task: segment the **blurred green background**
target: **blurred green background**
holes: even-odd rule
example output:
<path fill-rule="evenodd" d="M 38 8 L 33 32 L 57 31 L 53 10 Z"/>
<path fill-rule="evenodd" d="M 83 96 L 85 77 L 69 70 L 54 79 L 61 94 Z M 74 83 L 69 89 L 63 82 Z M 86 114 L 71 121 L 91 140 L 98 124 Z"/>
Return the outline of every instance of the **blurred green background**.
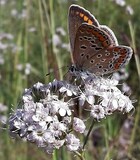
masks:
<path fill-rule="evenodd" d="M 62 79 L 63 75 L 67 72 L 68 68 L 58 69 L 63 66 L 68 66 L 71 61 L 71 57 L 69 43 L 69 39 L 67 21 L 68 9 L 71 4 L 77 4 L 89 10 L 98 20 L 100 24 L 104 24 L 110 27 L 114 32 L 120 44 L 131 46 L 135 52 L 126 70 L 128 77 L 125 81 L 131 90 L 130 99 L 134 100 L 135 112 L 131 115 L 117 114 L 109 117 L 101 122 L 102 123 L 97 122 L 89 144 L 86 155 L 88 160 L 92 159 L 93 160 L 111 159 L 140 160 L 140 106 L 139 102 L 140 96 L 140 80 L 138 75 L 140 68 L 139 64 L 140 50 L 140 0 L 58 0 L 0 0 L 0 118 L 1 122 L 0 139 L 0 160 L 40 160 L 51 159 L 53 156 L 48 155 L 33 145 L 22 141 L 19 139 L 14 140 L 9 137 L 6 127 L 2 122 L 6 120 L 9 115 L 16 107 L 25 88 L 28 88 L 37 82 L 48 83 L 54 79 Z M 68 153 L 66 153 L 69 160 L 74 159 L 79 159 Z M 124 155 L 124 157 L 118 157 L 118 153 Z M 52 72 L 49 76 L 45 76 L 48 72 Z M 58 160 L 62 159 L 60 154 Z M 99 127 L 100 124 L 104 127 Z"/>

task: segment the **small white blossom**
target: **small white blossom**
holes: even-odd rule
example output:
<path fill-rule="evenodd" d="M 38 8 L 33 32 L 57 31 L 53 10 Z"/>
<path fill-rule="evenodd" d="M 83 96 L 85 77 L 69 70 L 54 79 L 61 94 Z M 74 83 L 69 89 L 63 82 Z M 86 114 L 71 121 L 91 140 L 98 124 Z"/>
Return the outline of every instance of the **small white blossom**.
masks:
<path fill-rule="evenodd" d="M 54 33 L 52 40 L 54 46 L 56 47 L 60 46 L 62 42 L 59 35 L 55 34 Z"/>
<path fill-rule="evenodd" d="M 22 71 L 23 69 L 23 64 L 18 64 L 17 63 L 16 68 L 18 71 Z"/>
<path fill-rule="evenodd" d="M 4 112 L 8 110 L 8 107 L 5 105 L 1 103 L 0 104 L 0 112 Z"/>
<path fill-rule="evenodd" d="M 32 118 L 36 123 L 37 121 L 39 125 L 43 127 L 44 127 L 48 126 L 46 124 L 47 122 L 51 122 L 52 120 L 51 116 L 48 116 L 49 112 L 48 108 L 44 108 L 43 104 L 41 103 L 36 103 L 36 108 L 35 113 L 32 117 Z"/>
<path fill-rule="evenodd" d="M 0 43 L 0 50 L 4 50 L 8 48 L 8 45 L 1 42 Z"/>
<path fill-rule="evenodd" d="M 58 90 L 62 93 L 67 92 L 65 93 L 69 96 L 72 96 L 72 94 L 71 90 L 66 89 L 68 88 L 62 87 Z"/>
<path fill-rule="evenodd" d="M 0 0 L 0 6 L 5 5 L 7 2 L 7 0 Z"/>
<path fill-rule="evenodd" d="M 35 32 L 36 30 L 36 28 L 35 27 L 31 27 L 27 30 L 30 32 Z"/>
<path fill-rule="evenodd" d="M 63 42 L 61 46 L 62 48 L 63 49 L 64 49 L 68 51 L 69 53 L 70 51 L 70 44 L 64 43 Z"/>
<path fill-rule="evenodd" d="M 117 97 L 118 99 L 118 106 L 119 104 L 118 110 L 121 111 L 125 111 L 127 113 L 131 111 L 134 107 L 132 104 L 131 100 L 126 96 L 125 95 L 121 95 Z"/>
<path fill-rule="evenodd" d="M 3 115 L 0 115 L 0 121 L 2 124 L 6 124 L 7 122 L 7 116 Z"/>
<path fill-rule="evenodd" d="M 126 8 L 126 10 L 129 15 L 133 15 L 134 13 L 134 12 L 133 8 L 129 5 L 127 5 Z"/>
<path fill-rule="evenodd" d="M 47 130 L 43 135 L 45 142 L 50 143 L 52 144 L 55 140 L 55 138 L 54 134 L 51 130 Z"/>
<path fill-rule="evenodd" d="M 31 95 L 23 95 L 22 99 L 24 103 L 28 102 L 27 103 L 32 101 L 33 99 Z"/>
<path fill-rule="evenodd" d="M 34 85 L 32 86 L 35 87 L 37 89 L 41 89 L 39 88 L 43 86 L 43 84 L 39 82 Z"/>
<path fill-rule="evenodd" d="M 34 129 L 31 133 L 27 135 L 27 139 L 32 142 L 35 142 L 36 143 L 38 147 L 44 147 L 45 146 L 43 134 L 44 133 L 44 129 L 37 127 L 39 128 Z"/>
<path fill-rule="evenodd" d="M 31 71 L 31 64 L 27 63 L 25 67 L 25 75 L 29 75 Z"/>
<path fill-rule="evenodd" d="M 80 133 L 84 133 L 86 127 L 84 123 L 81 119 L 74 117 L 73 122 L 73 129 L 76 131 Z"/>
<path fill-rule="evenodd" d="M 77 89 L 71 85 L 65 85 L 67 86 L 63 86 L 59 89 L 60 93 L 66 93 L 67 96 L 77 95 L 76 91 Z"/>
<path fill-rule="evenodd" d="M 72 134 L 68 134 L 66 137 L 66 145 L 68 150 L 71 151 L 77 151 L 79 149 L 80 145 L 80 140 L 77 138 Z"/>
<path fill-rule="evenodd" d="M 56 140 L 53 142 L 53 146 L 54 145 L 56 149 L 58 149 L 64 145 L 65 140 L 58 140 L 54 139 Z"/>
<path fill-rule="evenodd" d="M 54 145 L 52 144 L 47 144 L 49 145 L 45 147 L 44 150 L 46 152 L 49 154 L 52 154 L 54 150 Z"/>
<path fill-rule="evenodd" d="M 115 0 L 116 4 L 117 4 L 122 7 L 125 6 L 126 3 L 125 0 Z"/>
<path fill-rule="evenodd" d="M 71 109 L 70 111 L 69 106 L 67 102 L 64 102 L 59 100 L 57 101 L 52 101 L 51 103 L 51 107 L 52 105 L 51 109 L 50 109 L 53 114 L 55 114 L 57 111 L 60 115 L 61 116 L 65 116 L 66 114 L 70 116 L 71 114 Z"/>
<path fill-rule="evenodd" d="M 127 83 L 123 83 L 122 87 L 122 91 L 125 93 L 131 93 L 131 90 L 130 85 L 129 87 Z"/>
<path fill-rule="evenodd" d="M 94 90 L 90 90 L 87 86 L 85 87 L 86 91 L 82 93 L 81 94 L 79 97 L 79 105 L 82 106 L 84 105 L 85 101 L 86 101 L 90 104 L 92 105 L 95 101 L 92 91 Z"/>
<path fill-rule="evenodd" d="M 28 16 L 26 8 L 25 10 L 24 8 L 20 14 L 18 14 L 18 18 L 20 19 L 24 19 Z"/>
<path fill-rule="evenodd" d="M 94 118 L 98 120 L 105 118 L 105 112 L 104 108 L 100 105 L 93 105 L 91 108 L 91 110 L 90 115 Z"/>
<path fill-rule="evenodd" d="M 11 15 L 14 17 L 16 17 L 18 13 L 19 12 L 15 9 L 12 9 L 11 11 Z"/>
<path fill-rule="evenodd" d="M 65 126 L 66 125 L 60 122 L 53 122 L 55 123 L 51 123 L 49 129 L 54 135 L 54 136 L 58 137 L 62 135 L 62 133 L 66 131 L 67 127 Z"/>
<path fill-rule="evenodd" d="M 63 36 L 67 35 L 66 34 L 65 30 L 61 27 L 58 27 L 56 30 L 57 33 Z"/>
<path fill-rule="evenodd" d="M 5 39 L 12 40 L 14 37 L 12 34 L 8 33 L 0 33 L 0 40 Z"/>

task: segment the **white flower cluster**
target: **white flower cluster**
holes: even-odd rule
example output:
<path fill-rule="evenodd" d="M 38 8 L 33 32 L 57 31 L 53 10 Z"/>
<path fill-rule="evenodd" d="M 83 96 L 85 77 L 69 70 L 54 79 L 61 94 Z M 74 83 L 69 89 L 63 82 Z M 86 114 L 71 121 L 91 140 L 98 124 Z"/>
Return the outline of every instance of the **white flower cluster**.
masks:
<path fill-rule="evenodd" d="M 37 146 L 43 148 L 47 153 L 52 153 L 54 149 L 58 149 L 65 144 L 69 151 L 77 151 L 80 147 L 80 140 L 71 132 L 73 131 L 81 133 L 84 133 L 85 129 L 85 125 L 82 120 L 73 116 L 73 112 L 71 108 L 73 104 L 71 98 L 68 99 L 68 95 L 71 96 L 77 93 L 73 90 L 75 86 L 71 86 L 67 84 L 60 81 L 52 81 L 54 82 L 47 84 L 49 85 L 44 85 L 40 83 L 35 84 L 32 88 L 26 90 L 22 97 L 22 101 L 20 104 L 21 109 L 17 109 L 14 114 L 11 115 L 9 119 L 9 126 L 10 134 L 14 137 L 18 135 L 22 138 L 26 139 L 28 141 L 36 143 Z M 68 91 L 64 90 L 64 86 L 69 88 Z M 70 90 L 71 87 L 71 92 Z"/>
<path fill-rule="evenodd" d="M 94 118 L 98 120 L 99 120 L 106 117 L 106 116 L 111 114 L 115 111 L 119 111 L 125 113 L 125 112 L 127 113 L 131 111 L 134 107 L 132 104 L 131 100 L 120 91 L 116 86 L 118 85 L 118 81 L 114 79 L 111 79 L 107 78 L 107 79 L 99 77 L 89 76 L 81 75 L 83 76 L 81 76 L 84 82 L 84 93 L 83 90 L 81 96 L 80 94 L 79 103 L 81 105 L 83 105 L 86 100 L 90 106 L 90 115 Z"/>
<path fill-rule="evenodd" d="M 96 77 L 83 73 L 81 75 L 81 79 L 80 86 L 76 83 L 72 85 L 65 81 L 59 81 L 55 80 L 47 85 L 40 83 L 35 84 L 32 88 L 26 89 L 22 97 L 22 100 L 19 107 L 22 109 L 17 109 L 9 118 L 9 129 L 12 136 L 18 135 L 21 137 L 37 144 L 37 146 L 42 148 L 49 153 L 52 153 L 54 149 L 58 149 L 62 146 L 65 145 L 69 151 L 75 151 L 79 150 L 81 145 L 79 139 L 75 137 L 74 133 L 77 132 L 80 134 L 84 133 L 86 127 L 83 121 L 79 118 L 75 117 L 76 110 L 77 106 L 82 107 L 94 120 L 99 120 L 111 114 L 115 111 L 128 112 L 134 108 L 130 99 L 126 96 L 117 88 L 118 82 L 117 80 L 109 79 L 105 79 L 100 77 Z"/>

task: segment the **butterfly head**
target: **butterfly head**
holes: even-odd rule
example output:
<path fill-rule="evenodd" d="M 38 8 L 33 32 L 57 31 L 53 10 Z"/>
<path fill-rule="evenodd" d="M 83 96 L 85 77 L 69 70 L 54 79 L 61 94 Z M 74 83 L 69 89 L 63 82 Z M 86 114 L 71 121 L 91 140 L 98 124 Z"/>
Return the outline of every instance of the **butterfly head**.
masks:
<path fill-rule="evenodd" d="M 74 64 L 69 67 L 69 71 L 71 74 L 75 74 L 78 70 Z"/>
<path fill-rule="evenodd" d="M 77 77 L 80 73 L 84 72 L 84 70 L 80 68 L 80 69 L 75 66 L 77 65 L 72 64 L 69 68 L 69 72 L 73 75 Z"/>

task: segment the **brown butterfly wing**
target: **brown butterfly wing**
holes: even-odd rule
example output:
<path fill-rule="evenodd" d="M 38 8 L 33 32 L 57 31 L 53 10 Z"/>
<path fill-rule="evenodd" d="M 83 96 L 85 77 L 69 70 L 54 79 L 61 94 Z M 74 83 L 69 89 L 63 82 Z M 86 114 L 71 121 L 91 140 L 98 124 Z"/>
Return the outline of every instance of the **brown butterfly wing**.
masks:
<path fill-rule="evenodd" d="M 104 25 L 100 25 L 100 29 L 104 30 L 110 37 L 111 38 L 114 45 L 117 46 L 118 46 L 118 42 L 116 37 L 114 33 L 108 26 Z"/>
<path fill-rule="evenodd" d="M 113 43 L 108 34 L 102 30 L 100 28 L 93 25 L 89 25 L 85 23 L 83 23 L 78 29 L 76 35 L 74 49 L 73 55 L 74 63 L 75 63 L 77 68 L 82 68 L 84 63 L 89 62 L 90 58 L 95 55 L 102 50 L 108 47 Z"/>
<path fill-rule="evenodd" d="M 83 68 L 88 71 L 97 75 L 101 75 L 111 73 L 118 70 L 123 67 L 128 63 L 131 58 L 133 52 L 131 48 L 126 46 L 118 45 L 120 46 L 109 46 L 109 47 L 98 52 L 94 55 L 91 57 L 89 61 L 85 61 L 83 64 Z M 91 51 L 87 54 L 91 54 L 92 56 L 92 51 Z"/>
<path fill-rule="evenodd" d="M 132 53 L 132 49 L 130 47 L 122 46 L 115 46 L 114 39 L 110 37 L 110 35 L 106 32 L 98 27 L 86 24 L 82 24 L 78 29 L 75 40 L 75 43 L 73 56 L 74 62 L 77 68 L 80 69 L 86 70 L 97 75 L 105 74 L 110 73 L 123 67 L 131 57 Z"/>
<path fill-rule="evenodd" d="M 81 7 L 77 5 L 71 5 L 69 9 L 68 22 L 69 27 L 70 43 L 72 52 L 73 54 L 74 49 L 74 45 L 76 33 L 81 24 L 85 22 L 88 24 L 92 25 L 99 26 L 99 24 L 95 17 L 88 11 Z"/>

